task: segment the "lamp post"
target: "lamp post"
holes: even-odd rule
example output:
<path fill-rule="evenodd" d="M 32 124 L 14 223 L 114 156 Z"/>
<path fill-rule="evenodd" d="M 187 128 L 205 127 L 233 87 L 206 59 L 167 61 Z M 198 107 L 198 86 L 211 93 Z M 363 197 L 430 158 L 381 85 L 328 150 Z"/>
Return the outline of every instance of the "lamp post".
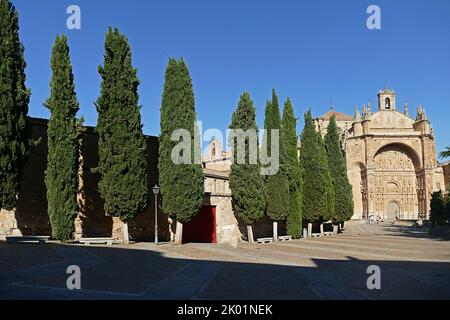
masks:
<path fill-rule="evenodd" d="M 152 189 L 155 196 L 155 238 L 154 243 L 155 241 L 155 245 L 158 245 L 158 231 L 157 212 L 158 214 L 157 208 L 158 204 L 157 201 L 157 197 L 160 189 L 156 184 Z"/>

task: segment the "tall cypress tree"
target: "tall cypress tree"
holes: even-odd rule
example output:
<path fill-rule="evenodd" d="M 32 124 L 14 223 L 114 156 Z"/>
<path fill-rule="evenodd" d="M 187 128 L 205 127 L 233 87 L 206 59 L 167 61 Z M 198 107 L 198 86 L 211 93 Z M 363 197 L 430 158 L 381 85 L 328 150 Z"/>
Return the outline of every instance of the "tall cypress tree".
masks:
<path fill-rule="evenodd" d="M 249 141 L 247 137 L 245 146 L 245 154 L 246 164 L 237 164 L 237 139 L 233 138 L 229 142 L 233 147 L 233 163 L 231 166 L 231 171 L 229 177 L 229 184 L 232 195 L 232 203 L 234 211 L 243 221 L 247 225 L 248 239 L 250 243 L 254 242 L 252 224 L 262 218 L 266 204 L 264 182 L 261 175 L 259 163 L 251 164 L 249 160 Z M 232 120 L 229 129 L 240 129 L 244 131 L 253 130 L 257 133 L 256 118 L 256 111 L 249 94 L 246 92 L 241 95 L 239 103 L 232 116 Z"/>
<path fill-rule="evenodd" d="M 31 93 L 25 86 L 25 70 L 26 64 L 24 58 L 24 49 L 19 39 L 19 29 L 18 14 L 15 8 L 9 0 L 0 0 L 0 207 L 9 210 L 16 207 L 17 197 L 19 193 L 23 167 L 28 150 L 28 145 L 27 118 L 29 98 Z"/>
<path fill-rule="evenodd" d="M 101 94 L 96 103 L 98 114 L 97 131 L 99 135 L 99 164 L 98 171 L 101 176 L 99 183 L 99 191 L 105 202 L 104 207 L 108 214 L 119 217 L 124 223 L 124 241 L 128 243 L 128 231 L 126 222 L 145 209 L 148 201 L 147 169 L 146 141 L 142 131 L 140 108 L 138 101 L 138 89 L 139 81 L 136 75 L 137 71 L 133 68 L 131 51 L 127 38 L 116 29 L 109 28 L 105 41 L 104 66 L 99 66 L 99 73 L 102 77 Z"/>
<path fill-rule="evenodd" d="M 335 219 L 335 199 L 334 180 L 331 174 L 330 167 L 328 160 L 325 144 L 324 140 L 319 132 L 317 132 L 318 141 L 319 145 L 319 166 L 322 179 L 325 188 L 326 202 L 327 207 L 326 208 L 326 214 L 321 217 L 321 222 Z"/>
<path fill-rule="evenodd" d="M 296 120 L 290 99 L 288 98 L 285 103 L 284 106 L 280 136 L 282 149 L 285 153 L 280 155 L 283 157 L 280 162 L 283 163 L 285 173 L 288 178 L 289 184 L 289 213 L 287 219 L 287 232 L 288 234 L 298 238 L 301 236 L 302 228 L 302 178 L 298 159 L 297 146 L 297 137 Z"/>
<path fill-rule="evenodd" d="M 335 116 L 333 115 L 330 119 L 325 137 L 325 141 L 328 160 L 330 170 L 333 180 L 335 195 L 335 212 L 334 222 L 339 223 L 344 222 L 352 217 L 354 208 L 352 190 L 351 184 L 348 179 L 346 163 L 341 147 Z"/>
<path fill-rule="evenodd" d="M 48 137 L 48 152 L 46 176 L 45 181 L 47 190 L 48 212 L 52 229 L 53 238 L 61 240 L 68 240 L 72 238 L 74 230 L 74 221 L 78 210 L 77 199 L 78 177 L 78 143 L 79 125 L 75 117 L 79 107 L 75 91 L 75 87 L 66 35 L 56 37 L 52 53 L 51 66 L 53 72 L 50 84 L 51 90 L 50 96 L 44 104 L 51 112 L 47 133 Z"/>
<path fill-rule="evenodd" d="M 285 167 L 283 162 L 285 159 L 283 147 L 280 143 L 281 142 L 277 140 L 279 151 L 280 168 L 277 173 L 267 176 L 265 181 L 267 200 L 266 213 L 273 221 L 273 237 L 276 242 L 278 238 L 277 233 L 277 222 L 280 221 L 285 220 L 289 211 L 289 183 L 285 171 Z M 267 150 L 269 155 L 273 157 L 274 150 L 271 149 L 272 136 L 271 135 L 271 130 L 280 130 L 281 126 L 281 121 L 278 98 L 274 89 L 272 92 L 272 100 L 267 102 L 265 113 L 265 135 L 267 143 Z"/>
<path fill-rule="evenodd" d="M 320 222 L 326 220 L 330 217 L 332 206 L 330 184 L 331 182 L 326 154 L 321 136 L 315 129 L 310 110 L 305 115 L 305 125 L 301 137 L 301 143 L 300 162 L 302 173 L 302 177 L 304 185 L 303 192 L 302 214 L 305 219 L 310 222 Z"/>
<path fill-rule="evenodd" d="M 202 204 L 204 191 L 204 180 L 201 164 L 195 162 L 195 148 L 197 136 L 195 132 L 196 122 L 195 102 L 192 81 L 187 66 L 182 59 L 178 60 L 170 59 L 166 68 L 164 89 L 161 107 L 161 127 L 158 168 L 159 169 L 163 211 L 177 221 L 176 242 L 180 243 L 182 239 L 182 224 L 188 222 L 196 216 Z M 190 136 L 187 144 L 189 149 L 181 152 L 191 152 L 188 163 L 176 164 L 172 158 L 172 152 L 178 143 L 171 140 L 172 134 L 179 129 L 187 130 Z"/>

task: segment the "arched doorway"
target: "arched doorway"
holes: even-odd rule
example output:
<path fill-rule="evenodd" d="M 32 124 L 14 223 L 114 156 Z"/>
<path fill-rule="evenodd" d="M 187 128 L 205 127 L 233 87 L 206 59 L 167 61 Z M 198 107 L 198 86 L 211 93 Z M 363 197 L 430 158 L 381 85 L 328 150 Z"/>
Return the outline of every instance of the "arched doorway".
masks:
<path fill-rule="evenodd" d="M 387 219 L 387 221 L 393 221 L 397 219 L 399 219 L 400 212 L 400 206 L 396 201 L 392 201 L 388 203 L 386 215 Z"/>

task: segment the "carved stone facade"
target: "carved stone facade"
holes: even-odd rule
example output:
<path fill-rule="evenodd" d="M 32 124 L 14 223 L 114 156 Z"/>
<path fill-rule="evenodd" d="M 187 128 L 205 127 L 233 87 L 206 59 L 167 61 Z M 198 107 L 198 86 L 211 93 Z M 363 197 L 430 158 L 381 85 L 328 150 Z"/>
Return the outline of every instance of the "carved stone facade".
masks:
<path fill-rule="evenodd" d="M 355 115 L 349 127 L 348 118 L 337 118 L 337 123 L 342 131 L 343 148 L 345 152 L 349 179 L 352 185 L 355 208 L 352 219 L 365 219 L 370 215 L 379 216 L 386 221 L 393 220 L 410 220 L 429 219 L 429 201 L 432 192 L 441 189 L 445 192 L 446 184 L 444 178 L 443 167 L 437 163 L 436 154 L 435 140 L 432 128 L 426 116 L 425 110 L 421 105 L 417 109 L 417 114 L 415 118 L 410 117 L 407 103 L 402 113 L 397 110 L 395 91 L 386 88 L 378 93 L 378 111 L 373 113 L 369 107 L 364 106 L 362 115 L 355 107 Z M 325 122 L 333 114 L 329 113 L 317 119 L 316 123 Z"/>

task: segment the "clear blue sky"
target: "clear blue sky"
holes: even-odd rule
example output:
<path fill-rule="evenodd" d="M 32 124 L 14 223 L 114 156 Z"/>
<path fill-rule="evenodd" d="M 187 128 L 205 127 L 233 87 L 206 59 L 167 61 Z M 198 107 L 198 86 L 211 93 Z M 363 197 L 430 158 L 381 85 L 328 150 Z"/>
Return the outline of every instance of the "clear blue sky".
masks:
<path fill-rule="evenodd" d="M 352 114 L 355 105 L 361 106 L 369 100 L 376 105 L 376 92 L 386 84 L 397 92 L 397 104 L 403 106 L 404 100 L 408 101 L 412 113 L 420 103 L 424 106 L 436 132 L 438 151 L 450 143 L 450 0 L 395 1 L 335 0 L 284 1 L 242 0 L 181 0 L 177 1 L 111 0 L 12 0 L 20 13 L 21 40 L 24 44 L 27 63 L 27 84 L 32 90 L 30 112 L 32 116 L 48 118 L 49 113 L 41 104 L 49 95 L 50 68 L 49 64 L 52 45 L 56 34 L 64 33 L 68 36 L 81 114 L 89 125 L 95 125 L 97 116 L 93 103 L 99 95 L 100 79 L 96 68 L 102 63 L 104 35 L 109 25 L 117 27 L 129 38 L 133 52 L 133 61 L 141 81 L 140 98 L 145 134 L 159 135 L 159 112 L 165 67 L 169 57 L 183 57 L 189 66 L 194 85 L 198 118 L 203 121 L 204 128 L 226 129 L 242 92 L 249 91 L 256 105 L 259 127 L 263 122 L 265 100 L 270 97 L 272 88 L 276 88 L 282 103 L 288 95 L 293 102 L 296 114 L 300 118 L 298 131 L 303 127 L 303 113 L 310 106 L 316 116 L 328 111 L 331 98 L 336 110 Z M 68 30 L 66 26 L 66 8 L 71 4 L 79 5 L 82 13 L 82 30 Z M 372 3 L 381 7 L 382 30 L 367 30 L 366 25 L 366 9 Z"/>

